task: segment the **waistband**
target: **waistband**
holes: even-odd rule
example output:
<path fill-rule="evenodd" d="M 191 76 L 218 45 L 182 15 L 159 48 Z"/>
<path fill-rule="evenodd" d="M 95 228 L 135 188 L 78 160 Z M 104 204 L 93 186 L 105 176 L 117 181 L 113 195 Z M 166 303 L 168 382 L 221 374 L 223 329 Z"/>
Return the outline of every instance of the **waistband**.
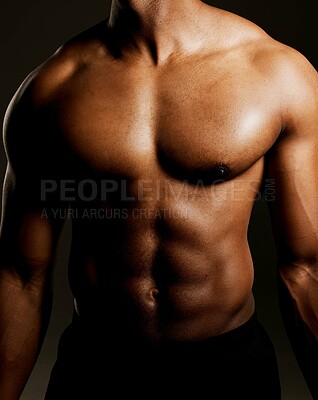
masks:
<path fill-rule="evenodd" d="M 79 316 L 75 313 L 70 327 L 73 332 L 74 338 L 79 338 L 92 340 L 97 344 L 101 342 L 110 343 L 116 344 L 116 342 L 125 347 L 125 343 L 127 346 L 142 347 L 155 347 L 163 350 L 172 348 L 181 350 L 185 348 L 197 350 L 206 348 L 207 345 L 215 348 L 232 345 L 236 346 L 238 342 L 241 343 L 248 342 L 255 334 L 259 330 L 261 326 L 257 318 L 256 312 L 255 311 L 245 323 L 233 329 L 220 334 L 203 339 L 192 341 L 178 341 L 174 340 L 154 341 L 144 337 L 138 337 L 124 333 L 117 332 L 113 334 L 105 329 L 98 331 L 88 324 L 83 322 Z"/>
<path fill-rule="evenodd" d="M 203 339 L 192 341 L 169 341 L 160 343 L 162 347 L 173 347 L 181 350 L 185 349 L 197 351 L 204 350 L 208 348 L 213 348 L 221 351 L 225 348 L 235 347 L 239 344 L 240 345 L 250 342 L 251 338 L 254 337 L 260 326 L 257 317 L 255 312 L 246 322 L 239 326 L 233 329 L 220 334 Z"/>

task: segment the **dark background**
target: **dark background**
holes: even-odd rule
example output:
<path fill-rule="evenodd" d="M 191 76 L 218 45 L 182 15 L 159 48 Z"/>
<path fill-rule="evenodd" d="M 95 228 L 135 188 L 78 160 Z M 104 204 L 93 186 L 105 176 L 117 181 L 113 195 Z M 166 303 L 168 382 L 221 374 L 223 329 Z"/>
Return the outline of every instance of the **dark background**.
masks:
<path fill-rule="evenodd" d="M 72 36 L 103 19 L 107 16 L 111 0 L 97 0 L 88 2 L 83 0 L 35 0 L 23 1 L 12 0 L 0 6 L 0 46 L 1 50 L 0 77 L 0 115 L 2 120 L 10 99 L 26 75 L 47 58 L 64 42 Z M 278 308 L 275 275 L 275 254 L 271 232 L 271 227 L 266 206 L 263 201 L 256 201 L 250 227 L 250 242 L 255 265 L 255 285 L 254 290 L 259 318 L 264 324 L 276 347 L 279 363 L 283 394 L 283 400 L 311 400 L 310 396 L 294 357 L 284 330 Z M 304 54 L 317 69 L 318 62 L 317 52 L 313 43 L 317 33 L 315 22 L 311 17 L 314 13 L 314 4 L 308 0 L 275 0 L 212 0 L 206 2 L 239 14 L 255 22 L 275 38 L 295 48 Z M 55 358 L 58 338 L 65 326 L 69 323 L 73 306 L 67 279 L 68 246 L 70 239 L 70 228 L 68 224 L 61 239 L 55 277 L 55 294 L 52 318 L 42 352 L 21 400 L 42 400 L 51 368 Z M 2 182 L 5 168 L 5 159 L 2 146 L 0 148 L 0 177 Z"/>

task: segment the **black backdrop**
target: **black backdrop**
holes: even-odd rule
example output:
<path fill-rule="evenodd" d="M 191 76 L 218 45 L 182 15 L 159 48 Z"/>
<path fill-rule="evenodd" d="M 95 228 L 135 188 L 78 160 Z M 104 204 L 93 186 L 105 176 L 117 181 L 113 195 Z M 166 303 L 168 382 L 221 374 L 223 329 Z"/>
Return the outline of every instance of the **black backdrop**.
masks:
<path fill-rule="evenodd" d="M 0 47 L 1 51 L 0 76 L 0 114 L 2 120 L 8 104 L 15 91 L 26 75 L 48 57 L 66 40 L 77 33 L 105 18 L 109 10 L 110 0 L 97 0 L 88 2 L 83 0 L 30 0 L 26 2 L 19 0 L 13 0 L 0 6 Z M 249 235 L 252 252 L 255 264 L 255 281 L 254 290 L 259 317 L 269 333 L 277 349 L 283 392 L 283 400 L 307 400 L 311 399 L 290 347 L 283 327 L 278 309 L 275 276 L 275 255 L 271 232 L 271 227 L 266 206 L 261 200 L 255 204 L 251 221 Z M 317 69 L 318 62 L 315 39 L 318 35 L 315 23 L 314 4 L 308 0 L 211 0 L 206 2 L 239 14 L 257 23 L 275 38 L 297 49 L 305 55 Z M 41 354 L 21 400 L 42 400 L 50 370 L 55 357 L 58 338 L 66 324 L 71 320 L 72 300 L 67 282 L 67 270 L 68 248 L 70 237 L 70 228 L 67 224 L 61 240 L 55 276 L 55 295 L 53 312 L 49 329 Z M 5 159 L 2 146 L 0 148 L 0 176 L 3 180 L 5 166 Z"/>

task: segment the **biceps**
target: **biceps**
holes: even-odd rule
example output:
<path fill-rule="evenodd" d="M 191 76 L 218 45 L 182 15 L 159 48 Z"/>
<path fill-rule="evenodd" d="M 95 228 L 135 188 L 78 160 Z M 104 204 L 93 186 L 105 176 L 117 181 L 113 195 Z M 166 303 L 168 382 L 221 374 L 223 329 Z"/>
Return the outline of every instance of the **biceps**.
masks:
<path fill-rule="evenodd" d="M 6 175 L 4 187 L 4 196 L 1 225 L 0 248 L 0 258 L 1 266 L 13 268 L 25 273 L 35 275 L 48 268 L 53 262 L 54 255 L 58 237 L 62 227 L 62 222 L 49 217 L 47 213 L 43 217 L 43 210 L 46 205 L 40 202 L 36 194 L 31 192 L 35 189 L 30 185 L 29 189 L 27 184 L 18 184 L 12 172 L 8 170 Z"/>
<path fill-rule="evenodd" d="M 276 236 L 276 241 L 280 252 L 294 259 L 307 259 L 317 256 L 318 246 L 318 159 L 316 146 L 310 141 L 291 139 L 286 139 L 269 159 L 268 166 L 268 175 L 275 180 L 275 200 L 269 204 L 273 226 Z"/>

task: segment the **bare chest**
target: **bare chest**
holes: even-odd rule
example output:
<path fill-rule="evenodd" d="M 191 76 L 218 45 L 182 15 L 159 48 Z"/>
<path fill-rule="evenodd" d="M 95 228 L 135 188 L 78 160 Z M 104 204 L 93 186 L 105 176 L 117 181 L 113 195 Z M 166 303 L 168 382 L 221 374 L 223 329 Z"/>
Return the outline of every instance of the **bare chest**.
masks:
<path fill-rule="evenodd" d="M 169 71 L 156 75 L 141 71 L 116 71 L 111 74 L 86 73 L 81 76 L 67 88 L 57 103 L 56 114 L 58 125 L 67 146 L 77 157 L 95 171 L 134 178 L 156 169 L 180 179 L 205 179 L 209 180 L 234 177 L 250 167 L 267 152 L 276 139 L 280 131 L 280 119 L 267 88 L 257 76 L 251 76 L 238 72 L 224 72 L 185 68 L 178 71 Z"/>

